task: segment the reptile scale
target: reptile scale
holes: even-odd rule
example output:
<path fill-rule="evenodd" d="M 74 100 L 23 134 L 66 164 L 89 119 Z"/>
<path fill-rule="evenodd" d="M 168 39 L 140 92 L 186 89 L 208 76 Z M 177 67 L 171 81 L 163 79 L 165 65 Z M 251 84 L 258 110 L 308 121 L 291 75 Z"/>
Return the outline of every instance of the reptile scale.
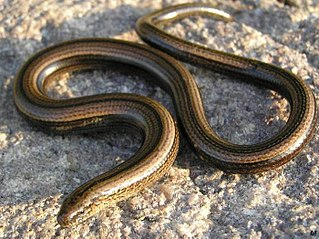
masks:
<path fill-rule="evenodd" d="M 14 85 L 14 101 L 17 108 L 28 121 L 40 128 L 57 133 L 86 132 L 93 130 L 102 130 L 108 127 L 124 127 L 139 131 L 143 136 L 143 143 L 137 152 L 130 159 L 111 170 L 96 177 L 77 188 L 65 199 L 58 215 L 58 221 L 62 227 L 69 227 L 82 222 L 103 208 L 135 194 L 157 180 L 166 173 L 175 160 L 179 145 L 179 134 L 175 122 L 169 113 L 163 106 L 151 99 L 140 95 L 119 93 L 97 95 L 66 99 L 57 99 L 49 97 L 46 93 L 48 83 L 61 73 L 87 69 L 97 69 L 106 68 L 108 62 L 126 64 L 142 69 L 153 75 L 149 79 L 169 93 L 173 100 L 178 117 L 198 155 L 210 163 L 227 172 L 236 173 L 254 173 L 273 169 L 287 162 L 300 152 L 304 145 L 310 140 L 315 128 L 317 115 L 315 101 L 312 91 L 299 77 L 281 68 L 258 61 L 214 50 L 179 39 L 163 31 L 160 27 L 172 21 L 192 15 L 204 15 L 228 21 L 234 20 L 228 14 L 205 4 L 184 4 L 166 8 L 141 17 L 136 24 L 136 31 L 143 40 L 154 48 L 145 45 L 119 40 L 99 38 L 80 39 L 64 42 L 45 49 L 32 56 L 22 67 L 17 75 Z M 284 128 L 270 139 L 254 145 L 239 145 L 231 143 L 219 137 L 210 126 L 206 118 L 199 90 L 191 74 L 178 60 L 191 63 L 271 89 L 279 93 L 287 99 L 290 105 L 290 116 Z"/>

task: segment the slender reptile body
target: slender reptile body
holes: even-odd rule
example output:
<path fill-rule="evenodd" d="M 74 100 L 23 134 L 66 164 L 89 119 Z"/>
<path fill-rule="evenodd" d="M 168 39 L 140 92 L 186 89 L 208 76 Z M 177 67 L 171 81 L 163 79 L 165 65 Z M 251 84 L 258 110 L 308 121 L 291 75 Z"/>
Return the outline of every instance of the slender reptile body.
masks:
<path fill-rule="evenodd" d="M 251 83 L 262 85 L 276 91 L 284 96 L 289 102 L 291 111 L 290 116 L 284 128 L 271 138 L 259 144 L 251 145 L 237 145 L 226 141 L 218 136 L 211 128 L 207 122 L 197 88 L 193 83 L 187 83 L 188 102 L 176 109 L 190 140 L 200 156 L 226 171 L 241 173 L 253 173 L 268 170 L 279 166 L 287 162 L 300 151 L 306 142 L 310 139 L 315 128 L 317 115 L 315 99 L 311 90 L 300 78 L 290 72 L 272 65 L 258 61 L 211 49 L 179 39 L 161 30 L 160 26 L 172 21 L 191 15 L 202 15 L 211 16 L 228 22 L 233 21 L 232 17 L 226 13 L 210 7 L 204 4 L 184 4 L 166 8 L 141 17 L 138 21 L 136 29 L 140 37 L 147 43 L 181 60 L 207 68 L 220 73 L 233 76 Z"/>
<path fill-rule="evenodd" d="M 99 69 L 105 67 L 108 62 L 124 63 L 145 70 L 151 74 L 150 80 L 164 89 L 172 96 L 178 116 L 192 144 L 200 156 L 222 169 L 226 171 L 238 173 L 253 173 L 267 170 L 280 166 L 296 155 L 309 140 L 314 130 L 317 116 L 314 97 L 310 89 L 296 76 L 278 67 L 257 61 L 213 50 L 183 41 L 162 31 L 159 26 L 173 20 L 193 14 L 204 14 L 230 21 L 231 17 L 225 13 L 201 4 L 185 4 L 164 9 L 143 17 L 137 22 L 137 31 L 143 40 L 162 51 L 138 44 L 123 41 L 107 39 L 82 39 L 65 42 L 43 50 L 28 60 L 17 75 L 14 86 L 14 100 L 17 108 L 29 121 L 45 130 L 61 133 L 87 131 L 109 127 L 127 127 L 141 133 L 144 139 L 142 145 L 136 154 L 124 163 L 84 184 L 71 193 L 64 201 L 58 216 L 58 220 L 62 227 L 67 227 L 79 223 L 96 213 L 99 209 L 133 195 L 158 179 L 169 169 L 177 155 L 179 140 L 178 132 L 174 121 L 165 108 L 149 98 L 132 94 L 105 94 L 60 100 L 51 98 L 46 94 L 47 83 L 60 73 L 84 69 Z M 191 75 L 182 64 L 161 51 L 166 52 L 179 59 L 204 66 L 221 73 L 239 76 L 249 82 L 263 85 L 280 93 L 287 98 L 291 108 L 290 116 L 285 127 L 269 140 L 256 145 L 236 145 L 221 139 L 208 124 L 197 85 Z"/>

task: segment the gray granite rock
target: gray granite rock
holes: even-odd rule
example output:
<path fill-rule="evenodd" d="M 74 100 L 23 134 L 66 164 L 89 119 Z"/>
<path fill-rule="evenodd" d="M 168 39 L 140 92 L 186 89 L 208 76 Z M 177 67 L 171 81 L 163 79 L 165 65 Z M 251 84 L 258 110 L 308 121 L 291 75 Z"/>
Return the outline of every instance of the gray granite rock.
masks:
<path fill-rule="evenodd" d="M 56 220 L 56 215 L 64 197 L 76 187 L 93 177 L 113 167 L 133 155 L 142 141 L 138 136 L 118 131 L 88 135 L 49 135 L 30 126 L 17 112 L 13 104 L 12 85 L 14 77 L 23 62 L 40 49 L 65 40 L 83 37 L 109 37 L 136 41 L 140 41 L 134 30 L 135 21 L 144 14 L 163 7 L 183 2 L 179 0 L 155 1 L 138 0 L 106 1 L 51 0 L 43 1 L 38 0 L 28 1 L 2 1 L 0 8 L 0 180 L 0 238 L 299 238 L 311 238 L 311 231 L 319 233 L 319 164 L 318 133 L 309 144 L 293 161 L 275 170 L 254 175 L 227 174 L 200 161 L 183 136 L 179 156 L 168 174 L 155 184 L 129 199 L 103 210 L 84 224 L 72 229 L 61 229 Z M 167 31 L 184 38 L 217 49 L 260 60 L 280 66 L 301 76 L 319 97 L 319 4 L 317 0 L 289 1 L 261 0 L 224 1 L 220 0 L 210 2 L 233 15 L 237 21 L 227 24 L 209 19 L 196 17 L 188 18 L 166 27 Z M 220 135 L 234 143 L 249 144 L 260 142 L 270 137 L 283 127 L 289 116 L 289 105 L 280 95 L 262 88 L 246 84 L 201 68 L 187 65 L 200 86 L 210 124 Z M 147 82 L 147 76 L 139 73 L 135 74 L 110 69 L 106 71 L 83 72 L 63 75 L 52 87 L 51 94 L 57 97 L 69 97 L 106 92 L 133 92 L 149 96 L 161 102 L 174 114 L 174 110 L 169 96 L 163 91 Z"/>

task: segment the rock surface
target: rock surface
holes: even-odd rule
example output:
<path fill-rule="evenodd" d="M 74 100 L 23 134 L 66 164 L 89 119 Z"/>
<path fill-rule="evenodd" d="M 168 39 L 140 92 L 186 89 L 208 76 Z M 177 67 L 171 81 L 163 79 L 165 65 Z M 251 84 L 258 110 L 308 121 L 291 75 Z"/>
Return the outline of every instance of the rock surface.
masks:
<path fill-rule="evenodd" d="M 319 162 L 318 133 L 301 154 L 285 165 L 275 170 L 254 175 L 227 174 L 200 161 L 183 136 L 180 153 L 169 173 L 154 185 L 135 196 L 102 211 L 82 225 L 72 229 L 61 229 L 56 220 L 56 215 L 64 197 L 76 187 L 93 177 L 111 168 L 134 154 L 141 142 L 140 138 L 117 131 L 90 135 L 49 135 L 30 126 L 17 112 L 13 104 L 12 87 L 14 77 L 22 63 L 40 49 L 65 40 L 83 37 L 109 37 L 134 41 L 140 41 L 134 30 L 135 21 L 144 14 L 163 7 L 184 2 L 179 0 L 154 1 L 138 0 L 104 1 L 52 0 L 42 1 L 38 0 L 28 1 L 2 1 L 0 8 L 0 180 L 0 238 L 218 238 L 270 238 L 311 237 L 311 231 L 319 233 Z M 226 1 L 212 1 L 216 7 L 232 14 L 237 22 L 227 24 L 206 18 L 194 17 L 182 20 L 166 28 L 170 33 L 210 47 L 274 64 L 300 75 L 319 97 L 319 4 L 317 0 L 291 1 L 260 0 Z M 289 105 L 280 95 L 262 88 L 246 84 L 201 68 L 187 65 L 200 86 L 210 124 L 223 137 L 235 143 L 248 144 L 260 142 L 270 137 L 283 127 L 289 115 Z M 144 76 L 110 69 L 106 71 L 82 72 L 61 76 L 49 92 L 58 97 L 69 97 L 106 92 L 132 92 L 146 95 L 160 101 L 174 114 L 174 110 L 169 96 L 159 88 L 149 84 Z"/>

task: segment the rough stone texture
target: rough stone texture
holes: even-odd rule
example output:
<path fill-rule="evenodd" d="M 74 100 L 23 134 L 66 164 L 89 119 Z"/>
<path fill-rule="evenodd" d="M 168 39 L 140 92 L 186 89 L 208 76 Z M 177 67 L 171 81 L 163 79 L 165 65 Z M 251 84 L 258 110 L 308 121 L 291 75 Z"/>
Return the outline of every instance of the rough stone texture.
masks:
<path fill-rule="evenodd" d="M 86 1 L 78 0 L 16 1 L 1 1 L 0 8 L 0 158 L 0 238 L 215 238 L 284 238 L 311 237 L 310 232 L 316 230 L 319 236 L 319 180 L 318 133 L 300 155 L 281 168 L 269 172 L 253 175 L 227 174 L 200 161 L 183 137 L 179 155 L 173 167 L 165 177 L 136 196 L 103 210 L 84 224 L 72 229 L 61 229 L 56 221 L 56 215 L 64 197 L 76 187 L 126 159 L 136 151 L 141 141 L 137 136 L 115 131 L 91 135 L 75 135 L 69 136 L 49 135 L 32 127 L 17 113 L 12 100 L 12 85 L 14 77 L 22 63 L 38 50 L 64 40 L 82 37 L 108 37 L 139 41 L 134 29 L 135 21 L 144 14 L 162 7 L 183 2 L 179 0 L 151 1 L 143 0 Z M 317 0 L 295 0 L 286 1 L 264 0 L 224 1 L 220 0 L 211 2 L 220 9 L 226 10 L 236 18 L 237 22 L 227 24 L 197 17 L 186 19 L 167 27 L 166 30 L 192 41 L 225 51 L 275 64 L 300 75 L 319 96 L 319 4 Z M 225 77 L 204 69 L 188 66 L 201 88 L 209 121 L 219 134 L 233 142 L 244 144 L 260 142 L 268 138 L 283 127 L 289 115 L 289 108 L 286 101 L 273 92 L 237 81 L 233 78 Z M 165 92 L 147 82 L 147 77 L 139 74 L 123 73 L 111 69 L 104 72 L 85 72 L 61 76 L 50 92 L 59 97 L 71 97 L 102 92 L 134 92 L 149 96 L 161 102 L 174 114 L 174 110 L 170 98 Z"/>

